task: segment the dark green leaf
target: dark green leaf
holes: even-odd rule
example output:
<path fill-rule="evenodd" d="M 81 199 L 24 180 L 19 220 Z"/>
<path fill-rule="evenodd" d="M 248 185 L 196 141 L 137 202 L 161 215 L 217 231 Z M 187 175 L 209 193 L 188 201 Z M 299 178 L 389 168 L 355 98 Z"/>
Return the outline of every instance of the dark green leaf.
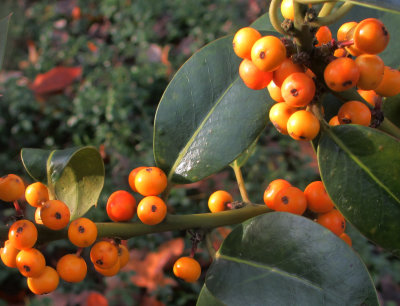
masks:
<path fill-rule="evenodd" d="M 269 15 L 270 14 L 266 13 L 265 14 L 261 16 L 250 25 L 250 27 L 257 29 L 259 31 L 269 31 L 271 32 L 276 31 L 270 22 Z"/>
<path fill-rule="evenodd" d="M 340 0 L 343 2 L 349 2 L 362 6 L 368 7 L 374 9 L 382 10 L 400 14 L 400 2 L 397 0 Z"/>
<path fill-rule="evenodd" d="M 399 257 L 400 253 L 400 142 L 394 138 L 378 130 L 356 125 L 342 125 L 335 127 L 321 137 L 318 149 L 318 160 L 322 179 L 329 195 L 346 218 L 350 222 L 364 235 L 381 246 L 391 251 Z"/>
<path fill-rule="evenodd" d="M 267 124 L 269 107 L 273 104 L 266 90 L 253 91 L 245 86 L 238 74 L 238 67 L 241 60 L 234 54 L 232 46 L 232 35 L 217 40 L 203 48 L 192 56 L 178 71 L 164 93 L 156 113 L 154 135 L 154 153 L 156 162 L 167 174 L 170 180 L 180 183 L 196 182 L 222 169 L 239 156 L 260 134 Z"/>
<path fill-rule="evenodd" d="M 226 238 L 208 272 L 206 278 L 206 285 L 211 295 L 223 303 L 232 306 L 241 305 L 362 305 L 378 305 L 377 297 L 374 286 L 366 268 L 359 258 L 347 244 L 328 230 L 308 219 L 288 213 L 275 212 L 256 217 L 235 228 L 230 235 Z"/>
<path fill-rule="evenodd" d="M 390 120 L 393 123 L 399 127 L 400 127 L 400 95 L 398 95 L 393 97 L 385 98 L 382 105 L 382 109 L 384 113 L 384 116 Z"/>
<path fill-rule="evenodd" d="M 5 17 L 0 20 L 0 70 L 1 70 L 4 58 L 4 54 L 6 49 L 7 37 L 9 21 L 11 17 L 12 14 L 9 14 L 9 15 Z"/>
<path fill-rule="evenodd" d="M 231 167 L 234 167 L 233 164 L 236 163 L 236 166 L 240 167 L 244 166 L 249 158 L 251 157 L 257 147 L 258 137 L 246 150 L 242 152 L 240 156 L 232 163 L 231 162 Z"/>
<path fill-rule="evenodd" d="M 53 150 L 53 151 L 37 149 L 22 149 L 21 155 L 24 166 L 29 175 L 36 180 L 46 184 L 53 197 L 66 203 L 70 210 L 72 220 L 85 214 L 90 207 L 97 204 L 98 199 L 104 183 L 104 166 L 102 158 L 96 148 L 92 147 L 84 147 L 82 148 L 73 148 L 62 150 Z"/>
<path fill-rule="evenodd" d="M 209 290 L 208 290 L 206 285 L 204 284 L 202 289 L 199 295 L 196 306 L 197 305 L 201 305 L 224 306 L 225 304 L 221 302 L 215 297 L 213 296 Z"/>

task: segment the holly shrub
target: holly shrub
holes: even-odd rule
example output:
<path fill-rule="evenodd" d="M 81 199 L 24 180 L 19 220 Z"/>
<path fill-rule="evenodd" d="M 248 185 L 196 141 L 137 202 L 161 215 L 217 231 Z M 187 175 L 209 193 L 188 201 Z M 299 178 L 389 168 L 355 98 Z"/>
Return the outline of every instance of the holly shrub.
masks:
<path fill-rule="evenodd" d="M 108 222 L 92 222 L 87 213 L 99 200 L 105 181 L 104 157 L 95 146 L 85 146 L 56 149 L 22 148 L 21 159 L 26 171 L 36 183 L 26 189 L 19 175 L 6 172 L 0 180 L 0 200 L 13 203 L 15 208 L 14 222 L 0 227 L 0 236 L 5 242 L 0 255 L 6 267 L 17 268 L 27 280 L 27 285 L 34 294 L 46 294 L 55 290 L 60 281 L 75 283 L 85 279 L 88 266 L 104 277 L 115 276 L 130 260 L 126 246 L 120 241 L 153 233 L 188 231 L 192 236 L 190 254 L 176 258 L 172 271 L 180 282 L 195 283 L 201 281 L 202 287 L 196 305 L 380 305 L 374 283 L 365 264 L 352 248 L 352 241 L 346 231 L 353 227 L 373 243 L 396 257 L 400 256 L 400 114 L 399 110 L 400 74 L 398 67 L 396 29 L 400 23 L 400 5 L 394 1 L 374 1 L 272 0 L 268 12 L 234 34 L 216 39 L 193 54 L 176 72 L 163 93 L 154 118 L 153 151 L 155 164 L 148 163 L 131 168 L 126 183 L 130 191 L 118 189 L 108 195 L 107 210 Z M 317 155 L 319 178 L 307 183 L 280 176 L 259 188 L 258 203 L 252 199 L 254 192 L 249 193 L 243 175 L 250 159 L 254 159 L 257 144 L 271 124 L 294 142 L 309 141 Z M 200 182 L 228 167 L 232 167 L 240 194 L 239 198 L 222 189 L 209 195 L 209 212 L 192 210 L 193 214 L 178 214 L 173 212 L 170 196 L 178 186 Z M 63 254 L 55 265 L 48 263 L 38 247 L 59 240 L 70 241 L 76 250 L 73 254 Z M 213 245 L 211 229 L 236 224 L 220 246 Z M 207 248 L 212 262 L 206 269 L 199 263 L 198 244 Z M 20 205 L 24 200 L 36 210 L 35 217 L 26 216 Z M 9 16 L 1 21 L 4 42 Z M 370 100 L 358 90 L 374 90 Z M 111 137 L 117 143 L 120 138 L 117 127 Z M 90 254 L 88 261 L 82 258 L 85 247 Z M 111 92 L 110 104 L 117 97 Z M 95 88 L 86 94 L 96 94 Z M 123 28 L 115 35 L 123 35 Z"/>

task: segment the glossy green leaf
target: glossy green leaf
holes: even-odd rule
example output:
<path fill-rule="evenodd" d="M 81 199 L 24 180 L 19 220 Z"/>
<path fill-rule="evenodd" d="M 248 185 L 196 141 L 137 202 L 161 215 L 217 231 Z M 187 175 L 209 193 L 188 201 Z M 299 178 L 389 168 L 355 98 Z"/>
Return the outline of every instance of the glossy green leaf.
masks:
<path fill-rule="evenodd" d="M 306 218 L 291 214 L 279 212 L 274 212 L 255 217 L 235 228 L 223 243 L 207 273 L 205 284 L 210 294 L 222 303 L 232 306 L 239 305 L 350 305 L 378 305 L 377 297 L 374 286 L 366 268 L 359 258 L 347 244 L 328 230 L 316 223 Z M 197 303 L 202 306 L 208 303 Z"/>
<path fill-rule="evenodd" d="M 202 289 L 198 297 L 198 299 L 196 305 L 205 305 L 220 306 L 224 306 L 225 304 L 221 302 L 214 296 L 212 294 L 208 289 L 206 285 L 204 284 Z"/>
<path fill-rule="evenodd" d="M 368 7 L 372 9 L 382 10 L 400 14 L 400 2 L 397 0 L 340 0 L 343 2 L 350 2 L 360 6 L 363 6 Z"/>
<path fill-rule="evenodd" d="M 269 109 L 273 103 L 266 90 L 252 90 L 246 87 L 238 74 L 238 68 L 241 60 L 233 52 L 231 35 L 217 40 L 206 46 L 193 55 L 178 71 L 164 93 L 157 110 L 155 119 L 154 138 L 154 154 L 157 165 L 167 173 L 169 179 L 178 183 L 195 182 L 217 172 L 234 160 L 253 143 L 263 130 L 267 123 Z"/>
<path fill-rule="evenodd" d="M 70 210 L 72 220 L 85 214 L 91 206 L 96 205 L 101 191 L 104 184 L 104 166 L 103 161 L 97 149 L 93 147 L 84 147 L 82 148 L 73 148 L 62 150 L 53 150 L 53 151 L 38 149 L 22 149 L 21 155 L 24 166 L 29 175 L 34 179 L 47 185 L 53 197 L 66 203 Z"/>
<path fill-rule="evenodd" d="M 354 125 L 341 125 L 333 128 L 322 136 L 318 148 L 318 159 L 321 176 L 328 193 L 344 216 L 365 236 L 400 257 L 400 142 L 394 138 L 378 130 L 366 127 Z"/>
<path fill-rule="evenodd" d="M 1 70 L 4 58 L 5 51 L 6 49 L 7 37 L 9 21 L 11 17 L 12 14 L 9 14 L 9 15 L 1 19 L 0 20 L 0 70 Z"/>
<path fill-rule="evenodd" d="M 385 98 L 382 105 L 382 109 L 385 117 L 387 118 L 393 123 L 399 127 L 400 127 L 400 95 L 398 95 L 393 97 Z"/>
<path fill-rule="evenodd" d="M 230 165 L 232 167 L 234 167 L 234 163 L 236 163 L 236 166 L 241 167 L 245 165 L 247 161 L 252 155 L 255 151 L 257 146 L 258 138 L 246 149 L 246 150 L 242 152 L 240 156 L 233 161 Z"/>

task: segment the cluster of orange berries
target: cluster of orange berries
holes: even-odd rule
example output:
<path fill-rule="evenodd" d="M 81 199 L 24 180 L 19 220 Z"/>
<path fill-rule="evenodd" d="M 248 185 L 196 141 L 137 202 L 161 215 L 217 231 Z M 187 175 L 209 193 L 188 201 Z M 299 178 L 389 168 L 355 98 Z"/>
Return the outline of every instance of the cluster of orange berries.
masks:
<path fill-rule="evenodd" d="M 265 203 L 271 210 L 287 212 L 299 215 L 303 215 L 307 209 L 312 213 L 317 214 L 316 221 L 321 225 L 327 228 L 342 239 L 351 246 L 352 244 L 351 239 L 345 232 L 345 220 L 342 214 L 337 210 L 335 208 L 334 204 L 327 193 L 322 181 L 313 181 L 306 187 L 304 191 L 298 188 L 293 186 L 287 181 L 283 179 L 277 179 L 271 182 L 270 182 L 264 192 L 263 199 Z"/>
<path fill-rule="evenodd" d="M 246 86 L 254 90 L 267 88 L 272 99 L 277 102 L 270 110 L 269 118 L 279 132 L 288 135 L 297 140 L 312 140 L 318 135 L 320 128 L 320 122 L 311 109 L 311 105 L 318 103 L 317 86 L 317 77 L 311 69 L 304 64 L 300 64 L 298 54 L 291 55 L 287 50 L 282 40 L 273 36 L 262 36 L 257 30 L 250 27 L 246 27 L 239 30 L 235 35 L 233 41 L 233 48 L 236 55 L 243 59 L 239 67 L 239 74 Z M 332 39 L 332 33 L 327 26 L 320 27 L 315 34 L 316 47 L 326 50 L 325 46 L 329 47 L 329 62 L 324 69 L 324 73 L 320 77 L 324 79 L 324 86 L 337 93 L 357 86 L 360 94 L 373 107 L 381 96 L 392 96 L 400 93 L 400 72 L 384 65 L 383 61 L 377 54 L 385 49 L 389 41 L 389 34 L 384 24 L 376 18 L 368 18 L 359 23 L 349 22 L 342 25 L 339 29 L 337 35 L 337 42 Z M 360 101 L 348 101 L 342 105 L 337 115 L 331 119 L 330 124 L 334 125 L 351 123 L 369 126 L 371 122 L 371 112 L 369 107 Z M 281 8 L 282 14 L 285 18 L 293 20 L 293 4 L 291 0 L 282 2 Z"/>

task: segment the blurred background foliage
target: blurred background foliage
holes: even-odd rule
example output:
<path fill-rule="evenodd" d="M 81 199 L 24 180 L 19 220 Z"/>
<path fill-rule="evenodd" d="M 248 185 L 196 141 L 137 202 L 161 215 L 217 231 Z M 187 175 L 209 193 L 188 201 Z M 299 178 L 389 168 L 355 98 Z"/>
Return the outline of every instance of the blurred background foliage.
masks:
<path fill-rule="evenodd" d="M 154 164 L 152 150 L 153 120 L 157 105 L 165 88 L 179 67 L 197 50 L 214 39 L 233 33 L 267 11 L 268 1 L 254 0 L 172 0 L 168 1 L 148 0 L 71 0 L 53 1 L 3 0 L 0 6 L 1 18 L 12 12 L 4 66 L 0 79 L 0 174 L 17 173 L 31 183 L 20 162 L 19 153 L 22 147 L 59 149 L 79 145 L 92 145 L 100 148 L 106 167 L 106 183 L 97 208 L 92 208 L 87 215 L 96 221 L 106 221 L 105 204 L 108 196 L 117 189 L 129 190 L 128 173 L 135 167 Z M 73 285 L 62 282 L 57 292 L 46 297 L 35 297 L 29 294 L 24 279 L 15 272 L 0 265 L 0 305 L 91 305 L 90 300 L 99 306 L 105 295 L 110 305 L 194 305 L 202 283 L 187 284 L 173 278 L 171 268 L 174 261 L 181 253 L 188 254 L 190 247 L 190 235 L 184 232 L 175 232 L 150 235 L 129 240 L 128 244 L 132 250 L 132 263 L 116 277 L 105 279 L 96 274 L 91 267 L 84 282 Z M 300 188 L 319 178 L 313 153 L 309 146 L 292 141 L 268 126 L 260 139 L 255 151 L 243 169 L 247 189 L 253 202 L 262 203 L 263 191 L 270 181 L 277 178 L 284 178 Z M 400 301 L 400 262 L 369 243 L 350 227 L 355 249 L 359 252 L 370 270 L 381 296 L 387 305 L 397 305 Z M 207 197 L 216 189 L 227 189 L 239 201 L 239 193 L 231 170 L 227 169 L 203 181 L 173 189 L 168 202 L 170 212 L 183 213 L 207 212 Z M 38 76 L 56 67 L 80 67 L 82 73 L 72 82 L 66 82 L 61 73 L 61 87 L 52 91 L 39 91 L 35 86 Z M 59 241 L 43 247 L 48 263 L 53 266 L 64 253 L 75 251 L 70 243 Z M 2 222 L 9 223 L 13 210 L 9 204 L 2 202 L 1 211 Z M 202 243 L 197 256 L 205 270 L 211 261 Z M 230 229 L 221 229 L 212 233 L 217 245 Z M 26 207 L 28 216 L 34 214 Z M 93 292 L 101 292 L 100 298 Z"/>

